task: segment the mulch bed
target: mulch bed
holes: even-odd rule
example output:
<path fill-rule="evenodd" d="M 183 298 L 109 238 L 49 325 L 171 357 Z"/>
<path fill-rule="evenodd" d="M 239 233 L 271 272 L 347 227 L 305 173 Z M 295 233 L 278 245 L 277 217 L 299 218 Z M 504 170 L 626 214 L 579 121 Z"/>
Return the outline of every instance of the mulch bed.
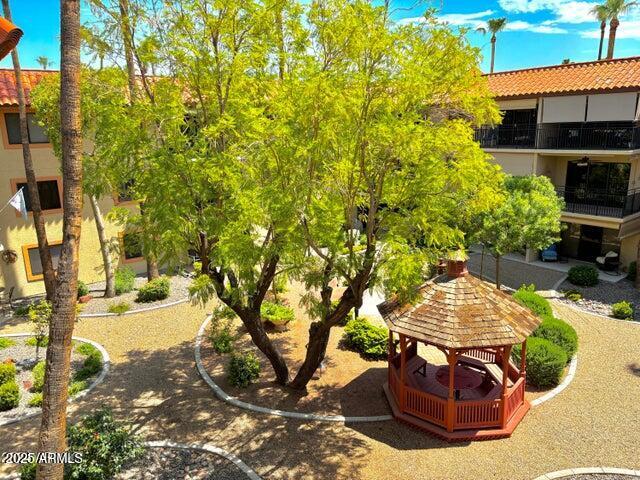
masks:
<path fill-rule="evenodd" d="M 561 284 L 559 290 L 561 292 L 565 292 L 569 290 L 576 290 L 582 294 L 583 299 L 576 302 L 560 297 L 558 300 L 563 303 L 577 307 L 589 313 L 593 313 L 608 316 L 612 316 L 612 304 L 622 301 L 627 301 L 631 303 L 635 306 L 634 317 L 634 321 L 640 321 L 640 291 L 634 288 L 633 283 L 626 278 L 616 283 L 605 282 L 601 281 L 595 287 L 578 287 L 566 281 Z"/>
<path fill-rule="evenodd" d="M 188 450 L 169 447 L 155 447 L 146 449 L 144 454 L 115 477 L 115 480 L 242 480 L 248 478 L 237 466 L 227 459 L 213 453 L 195 450 Z"/>

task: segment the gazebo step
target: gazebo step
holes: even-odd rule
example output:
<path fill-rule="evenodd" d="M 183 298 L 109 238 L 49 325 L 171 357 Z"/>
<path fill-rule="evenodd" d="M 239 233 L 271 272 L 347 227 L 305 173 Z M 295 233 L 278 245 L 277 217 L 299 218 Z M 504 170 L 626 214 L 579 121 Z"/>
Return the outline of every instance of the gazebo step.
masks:
<path fill-rule="evenodd" d="M 489 428 L 457 430 L 449 433 L 446 429 L 418 418 L 412 415 L 401 412 L 398 405 L 389 389 L 388 383 L 384 383 L 383 388 L 391 408 L 394 418 L 412 427 L 419 429 L 448 442 L 458 442 L 496 439 L 509 437 L 530 408 L 530 404 L 525 400 L 524 404 L 514 413 L 504 429 L 500 428 Z"/>

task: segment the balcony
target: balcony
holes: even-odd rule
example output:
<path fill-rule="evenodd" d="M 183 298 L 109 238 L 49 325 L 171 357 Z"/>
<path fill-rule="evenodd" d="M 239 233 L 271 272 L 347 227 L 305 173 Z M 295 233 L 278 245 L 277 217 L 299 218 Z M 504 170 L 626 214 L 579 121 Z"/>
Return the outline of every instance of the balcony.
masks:
<path fill-rule="evenodd" d="M 622 218 L 640 212 L 640 189 L 635 189 L 619 194 L 597 189 L 593 190 L 581 188 L 563 187 L 556 187 L 557 194 L 565 201 L 565 212 L 589 215 Z"/>
<path fill-rule="evenodd" d="M 640 126 L 625 122 L 593 122 L 589 123 L 560 123 L 519 126 L 509 125 L 501 125 L 494 127 L 483 126 L 476 129 L 475 138 L 483 148 L 516 148 L 568 150 L 627 150 L 640 149 Z"/>

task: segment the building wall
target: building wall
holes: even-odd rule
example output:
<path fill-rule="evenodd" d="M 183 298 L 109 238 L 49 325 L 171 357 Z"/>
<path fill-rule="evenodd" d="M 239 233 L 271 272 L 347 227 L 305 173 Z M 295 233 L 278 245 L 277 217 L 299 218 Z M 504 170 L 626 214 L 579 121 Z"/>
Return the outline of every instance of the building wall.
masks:
<path fill-rule="evenodd" d="M 18 297 L 36 294 L 45 292 L 43 280 L 28 281 L 22 246 L 38 244 L 32 218 L 25 220 L 9 205 L 0 215 L 0 243 L 7 249 L 15 251 L 18 257 L 15 263 L 7 264 L 0 259 L 0 286 L 8 290 L 12 287 L 16 288 L 14 295 Z M 79 279 L 87 283 L 96 282 L 104 280 L 102 261 L 98 237 L 90 203 L 85 195 L 80 247 Z M 6 129 L 2 120 L 4 111 L 0 109 L 0 128 L 3 141 L 0 147 L 0 201 L 4 204 L 14 194 L 11 179 L 23 179 L 25 176 L 21 145 L 8 145 Z M 37 177 L 61 177 L 60 163 L 49 144 L 33 144 L 31 150 Z M 53 242 L 62 240 L 62 212 L 45 214 L 48 241 Z M 122 227 L 106 221 L 106 234 L 115 242 Z M 113 198 L 104 198 L 99 201 L 103 216 L 114 206 Z M 126 263 L 141 274 L 147 268 L 144 259 Z M 136 208 L 134 205 L 127 208 Z"/>
<path fill-rule="evenodd" d="M 529 175 L 535 172 L 535 154 L 526 152 L 491 152 L 494 162 L 500 165 L 505 173 L 518 176 Z"/>
<path fill-rule="evenodd" d="M 620 252 L 620 261 L 622 266 L 626 269 L 626 268 L 631 261 L 636 261 L 638 253 L 638 245 L 640 241 L 640 233 L 621 239 Z"/>

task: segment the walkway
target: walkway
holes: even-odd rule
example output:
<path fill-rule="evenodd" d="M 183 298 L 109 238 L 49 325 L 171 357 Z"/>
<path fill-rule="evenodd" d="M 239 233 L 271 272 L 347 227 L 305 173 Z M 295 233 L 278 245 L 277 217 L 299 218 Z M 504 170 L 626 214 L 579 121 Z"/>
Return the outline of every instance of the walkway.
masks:
<path fill-rule="evenodd" d="M 71 407 L 71 421 L 104 403 L 114 408 L 118 417 L 132 420 L 147 440 L 169 440 L 185 443 L 210 443 L 235 454 L 265 479 L 443 479 L 473 480 L 492 479 L 530 480 L 544 473 L 573 467 L 606 466 L 639 469 L 637 433 L 640 429 L 638 402 L 640 395 L 640 326 L 601 318 L 577 312 L 563 305 L 555 305 L 558 315 L 575 325 L 580 337 L 580 361 L 575 379 L 566 390 L 552 400 L 532 410 L 510 439 L 461 445 L 449 445 L 392 421 L 349 425 L 301 421 L 251 413 L 220 402 L 194 369 L 193 342 L 205 312 L 187 303 L 151 313 L 112 318 L 85 318 L 77 323 L 75 334 L 101 342 L 112 356 L 112 369 L 105 381 L 86 398 Z M 0 430 L 0 446 L 14 450 L 31 449 L 40 423 L 37 417 Z M 11 325 L 1 328 L 2 333 L 25 330 L 26 325 Z M 6 473 L 6 467 L 0 465 L 0 473 Z"/>

